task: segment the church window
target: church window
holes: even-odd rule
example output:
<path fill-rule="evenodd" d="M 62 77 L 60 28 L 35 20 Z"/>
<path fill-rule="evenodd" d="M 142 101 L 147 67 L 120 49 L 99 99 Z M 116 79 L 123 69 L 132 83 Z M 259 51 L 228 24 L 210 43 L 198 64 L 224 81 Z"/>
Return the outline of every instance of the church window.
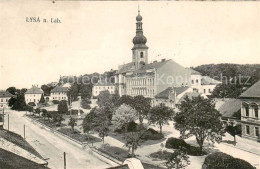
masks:
<path fill-rule="evenodd" d="M 140 53 L 140 58 L 143 58 L 143 52 Z"/>

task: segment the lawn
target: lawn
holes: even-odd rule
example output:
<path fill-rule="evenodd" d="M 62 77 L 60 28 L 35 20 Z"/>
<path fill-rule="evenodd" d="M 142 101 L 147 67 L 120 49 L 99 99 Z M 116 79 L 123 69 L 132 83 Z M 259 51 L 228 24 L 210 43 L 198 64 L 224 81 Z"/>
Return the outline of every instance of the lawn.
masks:
<path fill-rule="evenodd" d="M 90 143 L 101 142 L 102 140 L 102 139 L 95 137 L 91 135 L 85 134 L 81 134 L 80 131 L 79 131 L 75 129 L 74 130 L 73 132 L 71 128 L 61 128 L 56 131 L 58 131 L 62 133 L 63 134 L 67 135 L 67 136 L 72 138 L 80 142 L 92 142 Z"/>
<path fill-rule="evenodd" d="M 42 159 L 43 159 L 41 155 L 26 141 L 23 138 L 23 137 L 15 133 L 5 130 L 0 130 L 0 137 L 1 137 L 14 144 L 24 149 L 38 157 Z"/>

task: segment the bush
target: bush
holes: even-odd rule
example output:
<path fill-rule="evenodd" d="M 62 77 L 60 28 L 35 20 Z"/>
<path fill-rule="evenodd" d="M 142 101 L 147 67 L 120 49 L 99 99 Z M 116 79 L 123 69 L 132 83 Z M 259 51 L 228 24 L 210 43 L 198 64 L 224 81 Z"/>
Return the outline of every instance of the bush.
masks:
<path fill-rule="evenodd" d="M 178 148 L 182 147 L 188 148 L 190 146 L 182 139 L 172 137 L 167 139 L 165 147 L 171 149 L 180 149 Z"/>
<path fill-rule="evenodd" d="M 90 105 L 88 104 L 91 104 L 91 101 L 87 99 L 83 99 L 82 101 L 81 99 L 81 107 L 85 109 L 91 109 Z"/>
<path fill-rule="evenodd" d="M 53 100 L 53 102 L 52 100 L 53 104 L 59 104 L 59 100 Z"/>
<path fill-rule="evenodd" d="M 216 152 L 211 154 L 206 157 L 203 166 L 203 168 L 208 169 L 241 169 L 254 169 L 254 167 L 252 165 L 245 161 L 241 159 L 235 158 L 227 154 L 220 152 Z"/>
<path fill-rule="evenodd" d="M 171 149 L 179 149 L 185 151 L 188 155 L 197 156 L 206 155 L 207 153 L 203 150 L 201 154 L 200 149 L 201 148 L 193 146 L 188 144 L 182 139 L 172 137 L 170 138 L 166 141 L 166 143 L 165 147 Z"/>
<path fill-rule="evenodd" d="M 163 151 L 159 151 L 155 152 L 151 154 L 150 153 L 150 157 L 157 159 L 163 160 L 167 160 L 171 155 L 172 153 L 171 152 Z"/>
<path fill-rule="evenodd" d="M 29 102 L 28 105 L 32 106 L 36 106 L 37 105 L 33 102 Z"/>
<path fill-rule="evenodd" d="M 149 129 L 145 131 L 141 137 L 141 139 L 146 140 L 159 140 L 163 138 L 164 138 L 163 134 L 159 133 L 153 129 L 149 128 Z"/>

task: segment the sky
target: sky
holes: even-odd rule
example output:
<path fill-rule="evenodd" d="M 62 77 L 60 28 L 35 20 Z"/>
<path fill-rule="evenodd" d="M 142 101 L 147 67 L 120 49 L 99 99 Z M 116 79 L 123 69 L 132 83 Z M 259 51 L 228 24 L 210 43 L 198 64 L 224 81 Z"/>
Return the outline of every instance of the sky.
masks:
<path fill-rule="evenodd" d="M 58 80 L 61 75 L 81 75 L 96 72 L 102 73 L 111 69 L 117 69 L 120 64 L 131 62 L 133 44 L 132 40 L 135 35 L 135 26 L 137 13 L 139 4 L 143 20 L 143 28 L 147 41 L 149 62 L 165 58 L 173 60 L 186 67 L 197 66 L 203 64 L 231 63 L 248 64 L 260 63 L 260 2 L 223 2 L 199 2 L 139 1 L 100 2 L 92 1 L 57 1 L 53 3 L 49 1 L 16 1 L 1 0 L 0 6 L 0 89 L 5 89 L 11 86 L 19 88 L 29 88 L 32 84 L 43 85 Z M 26 22 L 26 17 L 39 17 L 42 22 Z M 50 23 L 50 18 L 59 18 L 62 23 Z M 42 19 L 47 19 L 49 23 L 43 23 Z"/>

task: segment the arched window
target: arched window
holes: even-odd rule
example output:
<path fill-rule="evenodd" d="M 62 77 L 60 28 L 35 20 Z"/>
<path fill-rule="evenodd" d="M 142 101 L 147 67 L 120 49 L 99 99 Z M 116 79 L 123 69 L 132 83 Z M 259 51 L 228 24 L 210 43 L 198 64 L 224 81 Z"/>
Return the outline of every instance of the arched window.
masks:
<path fill-rule="evenodd" d="M 143 52 L 140 52 L 140 58 L 143 58 Z"/>

